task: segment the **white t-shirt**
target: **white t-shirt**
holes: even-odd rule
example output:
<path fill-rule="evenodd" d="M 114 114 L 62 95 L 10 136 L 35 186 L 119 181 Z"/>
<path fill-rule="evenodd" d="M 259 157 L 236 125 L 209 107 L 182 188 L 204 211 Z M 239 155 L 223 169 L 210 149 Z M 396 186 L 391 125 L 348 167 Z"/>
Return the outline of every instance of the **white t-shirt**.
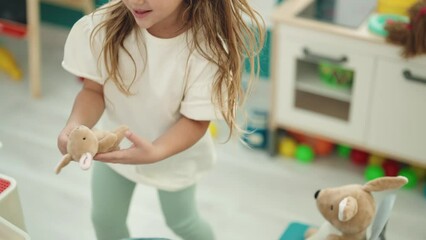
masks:
<path fill-rule="evenodd" d="M 217 66 L 208 61 L 195 51 L 190 52 L 186 44 L 190 34 L 185 33 L 173 38 L 161 39 L 151 35 L 144 28 L 139 31 L 134 31 L 126 38 L 124 45 L 133 58 L 136 66 L 131 59 L 122 49 L 119 53 L 119 68 L 122 78 L 128 85 L 135 78 L 130 90 L 135 95 L 127 96 L 122 94 L 111 80 L 106 81 L 108 77 L 101 50 L 105 34 L 102 29 L 91 44 L 90 37 L 95 27 L 105 18 L 105 11 L 100 10 L 93 15 L 85 16 L 74 25 L 66 41 L 62 66 L 71 73 L 95 81 L 104 86 L 104 94 L 106 109 L 102 121 L 102 129 L 113 130 L 118 126 L 124 124 L 140 137 L 153 141 L 161 135 L 177 121 L 182 115 L 195 120 L 214 120 L 222 117 L 211 101 L 211 90 Z M 215 160 L 215 154 L 210 136 L 208 132 L 201 140 L 187 150 L 162 161 L 152 164 L 139 165 L 109 164 L 115 171 L 127 178 L 135 182 L 148 184 L 164 190 L 175 191 L 194 184 L 200 177 L 204 173 L 211 168 Z"/>

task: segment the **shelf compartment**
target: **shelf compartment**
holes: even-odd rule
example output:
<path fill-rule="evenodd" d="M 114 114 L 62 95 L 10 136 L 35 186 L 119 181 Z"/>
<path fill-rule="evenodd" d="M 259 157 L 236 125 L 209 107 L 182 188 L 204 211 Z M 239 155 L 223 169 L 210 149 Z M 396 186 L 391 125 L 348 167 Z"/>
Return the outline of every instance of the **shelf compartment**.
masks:
<path fill-rule="evenodd" d="M 337 119 L 345 121 L 349 121 L 350 113 L 350 103 L 343 101 L 326 97 L 301 90 L 296 90 L 295 95 L 295 100 L 294 104 L 297 109 L 301 109 L 327 116 Z"/>
<path fill-rule="evenodd" d="M 304 59 L 297 59 L 296 84 L 296 89 L 325 97 L 334 99 L 340 101 L 346 102 L 350 102 L 352 97 L 352 89 L 347 87 L 337 87 L 329 86 L 325 83 L 321 81 L 319 71 L 319 67 L 318 63 L 314 62 Z"/>

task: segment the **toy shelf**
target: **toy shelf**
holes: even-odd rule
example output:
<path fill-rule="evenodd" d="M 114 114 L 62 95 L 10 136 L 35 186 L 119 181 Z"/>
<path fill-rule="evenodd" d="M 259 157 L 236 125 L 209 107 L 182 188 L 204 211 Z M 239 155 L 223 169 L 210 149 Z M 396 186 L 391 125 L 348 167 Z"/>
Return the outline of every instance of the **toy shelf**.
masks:
<path fill-rule="evenodd" d="M 88 14 L 95 9 L 94 0 L 25 0 L 26 6 L 26 24 L 24 23 L 13 22 L 5 19 L 0 19 L 0 35 L 4 34 L 5 35 L 18 38 L 26 38 L 28 46 L 28 74 L 30 89 L 32 97 L 37 98 L 41 97 L 41 58 L 40 35 L 40 3 L 42 2 L 70 8 L 80 10 L 86 14 Z"/>
<path fill-rule="evenodd" d="M 5 35 L 17 38 L 22 38 L 26 37 L 27 32 L 27 28 L 25 24 L 14 22 L 9 20 L 3 19 L 0 18 L 0 35 Z"/>

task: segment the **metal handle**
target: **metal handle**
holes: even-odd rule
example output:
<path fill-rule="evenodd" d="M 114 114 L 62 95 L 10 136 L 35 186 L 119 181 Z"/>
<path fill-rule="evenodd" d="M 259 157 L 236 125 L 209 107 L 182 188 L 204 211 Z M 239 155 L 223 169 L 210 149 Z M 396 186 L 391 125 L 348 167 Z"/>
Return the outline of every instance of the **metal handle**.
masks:
<path fill-rule="evenodd" d="M 413 75 L 411 71 L 409 70 L 404 70 L 403 72 L 403 76 L 408 80 L 414 81 L 417 82 L 426 84 L 426 78 L 424 78 L 417 76 Z"/>
<path fill-rule="evenodd" d="M 341 64 L 347 62 L 349 57 L 343 56 L 339 58 L 335 58 L 327 56 L 325 56 L 311 52 L 308 48 L 304 48 L 303 51 L 303 52 L 307 58 L 313 59 L 317 61 L 325 61 L 333 63 Z"/>

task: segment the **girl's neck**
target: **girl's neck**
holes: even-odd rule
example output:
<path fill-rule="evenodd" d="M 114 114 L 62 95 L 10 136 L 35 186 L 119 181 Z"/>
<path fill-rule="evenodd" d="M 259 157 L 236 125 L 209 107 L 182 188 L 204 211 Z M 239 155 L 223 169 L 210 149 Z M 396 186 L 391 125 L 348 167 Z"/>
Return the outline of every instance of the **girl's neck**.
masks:
<path fill-rule="evenodd" d="M 167 28 L 169 27 L 158 27 L 154 26 L 147 29 L 147 31 L 152 35 L 158 38 L 173 38 L 181 34 L 187 30 L 187 27 L 179 26 L 173 27 Z"/>
<path fill-rule="evenodd" d="M 159 38 L 172 38 L 177 36 L 181 34 L 187 30 L 187 27 L 185 26 L 182 17 L 183 11 L 184 10 L 180 8 L 176 10 L 174 14 L 170 15 L 169 17 L 147 29 L 148 32 L 152 35 Z"/>

